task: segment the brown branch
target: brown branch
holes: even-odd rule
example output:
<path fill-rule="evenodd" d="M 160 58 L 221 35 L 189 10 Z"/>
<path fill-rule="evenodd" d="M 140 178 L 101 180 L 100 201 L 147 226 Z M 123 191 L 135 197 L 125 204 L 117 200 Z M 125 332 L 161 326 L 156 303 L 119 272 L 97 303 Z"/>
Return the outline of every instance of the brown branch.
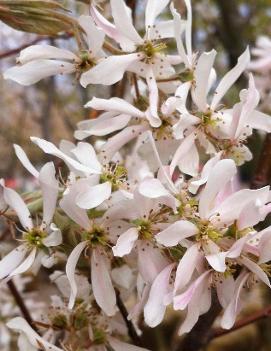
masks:
<path fill-rule="evenodd" d="M 133 322 L 128 319 L 128 312 L 120 296 L 120 294 L 118 290 L 116 288 L 116 291 L 117 305 L 119 309 L 125 323 L 127 327 L 129 335 L 135 346 L 143 346 L 140 338 L 137 333 L 135 328 Z"/>
<path fill-rule="evenodd" d="M 37 333 L 38 331 L 38 330 L 32 318 L 28 309 L 25 304 L 23 299 L 18 290 L 16 286 L 12 280 L 7 281 L 7 285 L 18 306 L 20 310 L 22 315 L 25 319 L 31 326 Z"/>
<path fill-rule="evenodd" d="M 251 324 L 259 321 L 263 319 L 267 318 L 271 316 L 271 305 L 268 306 L 256 312 L 251 315 L 239 320 L 235 324 L 231 329 L 227 330 L 220 328 L 214 330 L 211 335 L 210 340 L 228 334 L 232 332 L 240 329 Z"/>
<path fill-rule="evenodd" d="M 39 36 L 33 40 L 16 48 L 3 52 L 0 53 L 0 59 L 6 58 L 10 56 L 18 54 L 20 51 L 32 45 L 34 45 L 44 40 L 57 39 L 68 39 L 72 37 L 72 34 L 66 33 L 65 34 L 58 36 L 54 37 L 48 36 Z"/>
<path fill-rule="evenodd" d="M 265 140 L 263 144 L 261 154 L 259 159 L 257 168 L 255 174 L 252 179 L 251 183 L 251 187 L 255 189 L 262 187 L 266 185 L 270 184 L 271 174 L 271 133 L 270 133 L 266 135 Z"/>

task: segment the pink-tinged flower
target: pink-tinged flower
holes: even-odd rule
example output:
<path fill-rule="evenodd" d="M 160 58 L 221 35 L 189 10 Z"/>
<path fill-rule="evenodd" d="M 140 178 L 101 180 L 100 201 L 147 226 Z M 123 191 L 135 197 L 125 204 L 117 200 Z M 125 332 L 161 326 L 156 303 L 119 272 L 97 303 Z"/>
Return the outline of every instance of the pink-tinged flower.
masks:
<path fill-rule="evenodd" d="M 55 255 L 53 247 L 59 246 L 62 242 L 62 235 L 60 230 L 51 222 L 53 217 L 58 195 L 58 182 L 55 177 L 55 169 L 52 162 L 45 164 L 38 173 L 34 167 L 27 158 L 22 149 L 16 146 L 17 154 L 24 164 L 38 180 L 41 187 L 43 198 L 43 219 L 41 224 L 34 225 L 31 216 L 29 209 L 17 192 L 12 189 L 5 186 L 3 180 L 1 184 L 2 201 L 16 213 L 22 226 L 22 244 L 13 250 L 0 261 L 0 279 L 20 274 L 28 270 L 35 263 L 36 269 L 41 264 L 47 267 L 51 267 L 55 262 Z"/>
<path fill-rule="evenodd" d="M 87 71 L 97 64 L 104 55 L 102 48 L 105 34 L 99 29 L 95 25 L 91 17 L 89 16 L 80 16 L 78 20 L 79 25 L 84 29 L 84 36 L 87 46 L 87 50 L 82 50 L 75 54 L 69 50 L 57 48 L 49 45 L 33 45 L 21 51 L 20 55 L 17 60 L 18 64 L 17 66 L 12 67 L 5 71 L 4 78 L 13 80 L 20 84 L 27 86 L 35 83 L 44 78 L 58 74 L 67 74 L 76 73 L 79 75 L 83 72 Z"/>
<path fill-rule="evenodd" d="M 11 320 L 7 323 L 7 326 L 11 329 L 20 333 L 20 335 L 18 341 L 18 346 L 20 351 L 24 351 L 26 350 L 33 351 L 37 351 L 41 348 L 46 351 L 63 351 L 65 350 L 61 349 L 50 343 L 43 338 L 36 332 L 35 332 L 27 322 L 26 320 L 20 317 L 16 317 Z"/>
<path fill-rule="evenodd" d="M 257 38 L 256 44 L 256 48 L 252 48 L 252 53 L 256 58 L 249 64 L 248 68 L 253 71 L 265 73 L 271 69 L 271 40 L 266 36 L 259 36 L 261 37 Z"/>
<path fill-rule="evenodd" d="M 183 106 L 178 106 L 177 109 L 181 115 L 179 122 L 173 127 L 176 139 L 183 139 L 175 153 L 170 166 L 170 170 L 172 175 L 177 165 L 180 170 L 193 176 L 197 175 L 199 171 L 199 157 L 197 148 L 195 145 L 195 139 L 203 146 L 208 154 L 214 154 L 216 151 L 216 143 L 218 144 L 228 137 L 223 128 L 230 118 L 228 110 L 218 109 L 219 103 L 228 90 L 235 82 L 245 69 L 249 61 L 250 57 L 248 49 L 239 57 L 237 65 L 225 75 L 216 88 L 213 98 L 209 104 L 207 100 L 210 86 L 212 67 L 216 53 L 213 49 L 210 53 L 203 53 L 199 58 L 193 72 L 193 86 L 189 83 L 182 84 L 178 89 L 175 95 L 180 95 Z M 185 105 L 188 92 L 191 87 L 192 97 L 197 109 L 194 113 L 188 112 Z M 187 162 L 191 165 L 188 169 Z"/>
<path fill-rule="evenodd" d="M 236 172 L 236 166 L 232 160 L 226 159 L 217 162 L 209 176 L 206 184 L 199 197 L 198 214 L 192 215 L 191 220 L 184 219 L 175 222 L 156 235 L 156 239 L 158 243 L 167 247 L 174 247 L 181 243 L 186 239 L 193 239 L 199 251 L 203 253 L 211 267 L 218 272 L 225 272 L 226 268 L 225 258 L 234 259 L 239 257 L 246 242 L 250 237 L 251 228 L 248 234 L 242 237 L 237 241 L 227 250 L 223 252 L 223 239 L 227 233 L 228 228 L 235 222 L 239 231 L 240 231 L 255 225 L 264 218 L 270 210 L 270 206 L 265 204 L 269 201 L 270 195 L 269 186 L 258 190 L 245 189 L 230 194 L 224 193 L 224 199 L 219 195 L 232 179 Z M 197 259 L 197 253 L 196 248 L 191 258 L 195 265 L 195 270 Z M 251 218 L 251 211 L 247 210 L 253 206 L 254 213 Z M 257 207 L 257 212 L 254 208 Z"/>

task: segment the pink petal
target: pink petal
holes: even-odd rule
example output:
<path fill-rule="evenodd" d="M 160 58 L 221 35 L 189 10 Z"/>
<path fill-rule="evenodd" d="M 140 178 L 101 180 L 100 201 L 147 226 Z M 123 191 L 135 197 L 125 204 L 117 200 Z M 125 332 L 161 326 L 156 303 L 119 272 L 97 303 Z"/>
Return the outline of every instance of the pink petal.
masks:
<path fill-rule="evenodd" d="M 115 256 L 122 257 L 130 253 L 132 250 L 138 238 L 138 232 L 137 228 L 132 228 L 128 229 L 125 233 L 121 234 L 117 241 L 116 245 L 112 248 L 114 255 Z"/>

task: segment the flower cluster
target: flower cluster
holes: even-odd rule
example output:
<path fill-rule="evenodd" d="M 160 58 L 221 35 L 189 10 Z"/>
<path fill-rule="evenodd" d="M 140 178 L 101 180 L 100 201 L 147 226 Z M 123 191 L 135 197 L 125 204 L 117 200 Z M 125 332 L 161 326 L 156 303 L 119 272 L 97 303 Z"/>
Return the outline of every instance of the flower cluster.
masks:
<path fill-rule="evenodd" d="M 90 16 L 80 16 L 78 23 L 82 30 L 81 46 L 77 53 L 47 45 L 34 45 L 23 50 L 18 59 L 18 65 L 7 70 L 3 77 L 27 86 L 51 75 L 73 73 L 84 87 L 90 84 L 111 85 L 129 76 L 132 84 L 124 99 L 113 97 L 106 99 L 95 97 L 84 106 L 101 112 L 97 118 L 80 122 L 74 135 L 78 143 L 62 140 L 59 146 L 37 137 L 30 138 L 43 152 L 62 161 L 57 170 L 53 162 L 48 162 L 39 171 L 34 167 L 21 147 L 15 144 L 15 152 L 22 164 L 38 182 L 43 198 L 39 200 L 43 215 L 34 213 L 30 203 L 25 203 L 21 196 L 1 181 L 0 200 L 2 214 L 17 213 L 21 236 L 20 245 L 0 260 L 0 278 L 6 280 L 30 270 L 37 274 L 41 266 L 50 268 L 56 265 L 64 270 L 55 272 L 52 278 L 58 285 L 63 295 L 52 298 L 52 309 L 42 321 L 43 327 L 48 329 L 42 338 L 21 318 L 12 319 L 7 325 L 21 333 L 19 345 L 21 350 L 105 350 L 109 347 L 116 351 L 145 349 L 127 344 L 127 331 L 119 314 L 118 298 L 130 303 L 129 318 L 136 326 L 142 314 L 147 325 L 154 328 L 162 322 L 169 304 L 177 311 L 186 311 L 186 316 L 179 330 L 180 335 L 191 330 L 200 316 L 208 311 L 212 304 L 212 297 L 216 295 L 222 307 L 221 327 L 228 329 L 232 327 L 242 306 L 242 295 L 260 280 L 270 288 L 271 227 L 259 231 L 254 227 L 271 212 L 271 193 L 268 186 L 255 190 L 240 188 L 236 168 L 253 157 L 245 142 L 254 129 L 271 132 L 271 118 L 257 110 L 260 98 L 254 83 L 253 74 L 249 74 L 248 87 L 240 92 L 240 101 L 232 106 L 225 106 L 220 101 L 249 65 L 250 57 L 248 49 L 240 56 L 236 65 L 217 83 L 214 65 L 216 50 L 201 53 L 193 52 L 191 43 L 192 13 L 190 1 L 185 0 L 187 15 L 184 21 L 169 0 L 148 0 L 145 13 L 145 31 L 139 33 L 134 27 L 130 10 L 123 0 L 110 0 L 113 22 L 105 18 L 94 2 L 90 6 Z M 168 5 L 172 19 L 165 21 L 157 19 Z M 171 43 L 175 43 L 177 50 L 173 53 Z"/>

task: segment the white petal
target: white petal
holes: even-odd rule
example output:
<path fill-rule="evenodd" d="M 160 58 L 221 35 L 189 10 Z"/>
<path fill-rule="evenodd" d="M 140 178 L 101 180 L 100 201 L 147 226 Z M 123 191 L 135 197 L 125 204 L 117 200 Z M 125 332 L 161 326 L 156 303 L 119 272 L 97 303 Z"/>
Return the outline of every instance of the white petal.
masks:
<path fill-rule="evenodd" d="M 63 351 L 63 350 L 53 345 L 45 340 L 36 333 L 30 326 L 26 321 L 26 320 L 20 317 L 16 317 L 11 320 L 6 324 L 9 328 L 25 334 L 31 344 L 32 345 L 38 349 L 42 346 L 44 350 L 45 351 Z"/>
<path fill-rule="evenodd" d="M 79 142 L 76 147 L 70 151 L 75 155 L 79 162 L 83 164 L 85 166 L 94 174 L 100 174 L 101 172 L 102 167 L 99 161 L 98 160 L 96 153 L 92 145 L 88 143 L 84 142 Z"/>
<path fill-rule="evenodd" d="M 104 153 L 104 160 L 108 162 L 111 160 L 116 153 L 118 151 L 127 143 L 138 136 L 139 134 L 144 132 L 147 128 L 146 126 L 142 125 L 137 125 L 133 126 L 127 127 L 120 132 L 114 136 L 108 139 L 106 143 L 102 148 L 101 153 Z"/>
<path fill-rule="evenodd" d="M 114 287 L 113 287 L 109 271 L 109 263 L 104 253 L 101 253 L 98 249 L 94 249 L 92 253 L 91 260 L 91 279 L 93 291 L 94 296 L 97 303 L 105 313 L 109 316 L 113 316 L 116 312 L 116 297 Z"/>
<path fill-rule="evenodd" d="M 80 25 L 84 30 L 86 34 L 87 40 L 87 44 L 90 52 L 92 56 L 96 56 L 96 54 L 98 54 L 102 48 L 104 40 L 105 35 L 103 31 L 97 28 L 94 23 L 92 18 L 89 16 L 81 15 L 78 19 L 78 21 Z"/>
<path fill-rule="evenodd" d="M 108 99 L 102 99 L 94 97 L 83 107 L 90 107 L 97 110 L 102 110 L 115 112 L 122 113 L 133 116 L 134 117 L 144 118 L 144 113 L 125 100 L 115 97 Z"/>
<path fill-rule="evenodd" d="M 117 339 L 112 337 L 108 337 L 108 340 L 110 345 L 113 349 L 115 351 L 148 351 L 147 349 L 136 346 L 122 342 Z"/>
<path fill-rule="evenodd" d="M 74 64 L 63 61 L 49 60 L 44 60 L 40 59 L 40 60 L 31 61 L 21 66 L 15 66 L 10 68 L 4 72 L 4 79 L 10 79 L 22 85 L 28 86 L 36 83 L 42 79 L 53 75 L 60 74 L 66 74 L 74 72 L 75 68 Z"/>
<path fill-rule="evenodd" d="M 87 241 L 84 241 L 80 243 L 73 249 L 67 260 L 66 267 L 66 273 L 71 289 L 71 293 L 70 295 L 68 308 L 71 309 L 73 308 L 77 294 L 77 286 L 75 278 L 75 271 L 78 260 L 83 251 L 86 247 L 88 243 Z"/>
<path fill-rule="evenodd" d="M 192 132 L 184 139 L 176 151 L 171 162 L 170 167 L 170 174 L 172 175 L 175 169 L 178 164 L 187 153 L 193 145 L 197 136 L 197 134 L 193 132 Z"/>
<path fill-rule="evenodd" d="M 249 124 L 252 128 L 262 130 L 268 132 L 266 133 L 271 133 L 271 118 L 270 116 L 259 111 L 254 111 L 250 114 L 249 123 Z"/>
<path fill-rule="evenodd" d="M 234 83 L 239 77 L 246 68 L 249 62 L 250 58 L 250 55 L 248 47 L 244 52 L 238 59 L 238 61 L 235 67 L 230 70 L 222 79 L 216 89 L 213 100 L 211 104 L 211 109 L 214 110 L 217 106 L 220 101 L 228 90 Z"/>
<path fill-rule="evenodd" d="M 111 56 L 104 59 L 91 69 L 81 75 L 80 82 L 83 87 L 85 87 L 90 84 L 96 84 L 111 85 L 121 80 L 126 70 L 128 70 L 131 65 L 136 62 L 142 59 L 142 55 L 134 53 L 134 54 L 123 55 L 115 56 Z"/>
<path fill-rule="evenodd" d="M 2 279 L 9 275 L 9 274 L 19 266 L 24 259 L 28 250 L 26 246 L 24 245 L 20 245 L 20 246 L 14 249 L 5 256 L 0 261 L 0 279 Z"/>
<path fill-rule="evenodd" d="M 72 167 L 76 170 L 87 174 L 95 173 L 90 169 L 84 165 L 73 159 L 72 158 L 61 151 L 53 144 L 52 143 L 40 138 L 35 137 L 31 137 L 31 141 L 41 148 L 45 153 L 58 157 L 64 161 L 67 165 Z"/>
<path fill-rule="evenodd" d="M 83 191 L 78 193 L 75 200 L 76 204 L 81 208 L 86 209 L 91 209 L 96 207 L 103 203 L 106 200 L 111 196 L 111 184 L 110 182 L 107 182 L 93 186 L 86 186 L 84 190 Z"/>
<path fill-rule="evenodd" d="M 144 319 L 147 325 L 153 328 L 160 324 L 163 320 L 166 309 L 164 302 L 164 297 L 168 294 L 169 290 L 169 281 L 172 270 L 175 264 L 171 264 L 162 270 L 158 275 L 152 284 L 148 300 L 144 308 Z"/>
<path fill-rule="evenodd" d="M 187 17 L 185 33 L 185 38 L 187 54 L 191 63 L 192 59 L 192 12 L 191 1 L 189 0 L 184 0 L 186 6 L 187 12 Z"/>
<path fill-rule="evenodd" d="M 123 0 L 111 0 L 110 2 L 111 4 L 112 14 L 116 27 L 120 33 L 121 33 L 126 37 L 130 39 L 133 42 L 138 45 L 142 44 L 143 40 L 142 39 L 137 32 L 132 22 L 131 14 L 129 14 L 129 9 Z"/>
<path fill-rule="evenodd" d="M 161 121 L 158 115 L 157 108 L 158 110 L 159 96 L 158 89 L 157 85 L 153 71 L 151 67 L 149 67 L 147 71 L 147 75 L 146 79 L 149 91 L 149 103 L 150 107 L 149 108 L 146 112 L 146 117 L 149 121 L 151 125 L 151 126 L 156 128 L 160 126 L 162 122 Z"/>
<path fill-rule="evenodd" d="M 22 164 L 29 172 L 30 173 L 36 178 L 39 176 L 39 173 L 29 160 L 26 154 L 22 148 L 19 145 L 15 144 L 13 145 L 15 150 L 16 155 Z"/>
<path fill-rule="evenodd" d="M 85 129 L 81 128 L 80 129 L 75 131 L 74 136 L 77 140 L 82 140 L 92 135 L 98 136 L 102 136 L 113 133 L 114 132 L 122 129 L 127 126 L 127 125 L 131 119 L 130 115 L 121 114 L 114 117 L 113 117 L 105 119 L 97 118 L 93 124 L 88 128 Z"/>
<path fill-rule="evenodd" d="M 29 270 L 30 266 L 31 267 L 34 262 L 36 255 L 37 250 L 35 247 L 30 253 L 26 259 L 13 271 L 9 274 L 10 277 L 23 273 Z"/>
<path fill-rule="evenodd" d="M 4 190 L 4 199 L 7 204 L 15 211 L 22 225 L 25 229 L 29 229 L 33 228 L 33 225 L 30 212 L 28 208 L 20 196 L 17 192 L 10 188 L 5 187 Z"/>
<path fill-rule="evenodd" d="M 198 233 L 198 228 L 192 223 L 183 219 L 172 224 L 167 228 L 155 236 L 155 238 L 158 243 L 163 245 L 167 247 L 170 247 L 178 245 L 182 240 L 192 236 Z"/>
<path fill-rule="evenodd" d="M 43 244 L 48 247 L 51 247 L 60 245 L 62 242 L 62 234 L 60 229 L 56 227 L 54 223 L 53 222 L 50 226 L 50 229 L 53 231 L 44 239 L 43 240 Z"/>
<path fill-rule="evenodd" d="M 147 242 L 140 240 L 142 241 L 138 241 L 138 269 L 145 283 L 152 283 L 159 273 L 169 264 L 168 260 L 164 257 L 159 249 L 152 246 Z"/>
<path fill-rule="evenodd" d="M 195 70 L 194 74 L 195 78 L 195 88 L 196 89 L 192 90 L 193 94 L 193 99 L 199 110 L 203 112 L 206 111 L 207 105 L 207 99 L 206 101 L 208 90 L 208 84 L 209 78 L 217 52 L 214 50 L 211 51 L 202 53 L 198 60 Z"/>
<path fill-rule="evenodd" d="M 225 159 L 217 162 L 212 171 L 207 181 L 206 185 L 204 189 L 200 195 L 199 206 L 199 213 L 201 218 L 208 219 L 209 215 L 215 204 L 215 200 L 220 190 L 224 188 L 224 187 L 232 178 L 236 174 L 237 170 L 234 161 L 229 159 Z"/>
<path fill-rule="evenodd" d="M 198 289 L 201 289 L 201 287 L 205 280 L 209 278 L 211 271 L 209 270 L 200 275 L 188 288 L 186 291 L 181 294 L 174 297 L 174 309 L 177 310 L 184 310 L 193 298 L 194 294 L 196 294 Z"/>
<path fill-rule="evenodd" d="M 179 263 L 177 268 L 175 281 L 174 286 L 174 290 L 175 294 L 178 290 L 182 290 L 189 282 L 196 268 L 197 263 L 199 259 L 202 255 L 197 244 L 193 244 L 190 248 L 189 247 L 181 259 Z"/>
<path fill-rule="evenodd" d="M 157 17 L 165 8 L 168 4 L 170 0 L 148 0 L 146 7 L 145 14 L 145 26 L 147 31 L 148 26 L 153 26 Z"/>
<path fill-rule="evenodd" d="M 158 199 L 164 204 L 170 207 L 175 211 L 176 211 L 177 201 L 174 196 L 173 197 L 170 193 L 162 184 L 158 179 L 153 178 L 151 179 L 146 179 L 142 181 L 139 185 L 138 190 L 141 195 L 154 199 Z"/>
<path fill-rule="evenodd" d="M 271 287 L 269 279 L 267 275 L 258 264 L 252 261 L 246 257 L 243 257 L 240 259 L 243 264 L 244 265 L 252 272 L 263 282 L 270 288 Z"/>
<path fill-rule="evenodd" d="M 47 162 L 42 168 L 39 175 L 39 180 L 42 192 L 43 200 L 43 222 L 48 226 L 51 222 L 55 211 L 58 194 L 59 189 L 58 185 L 58 181 L 55 176 L 56 171 L 53 162 Z"/>
<path fill-rule="evenodd" d="M 187 174 L 191 176 L 197 176 L 199 171 L 199 161 L 200 161 L 199 157 L 199 153 L 197 148 L 195 144 L 192 144 L 190 148 L 187 152 L 187 153 L 183 155 L 183 157 L 179 159 L 178 166 L 178 167 L 182 173 Z"/>
<path fill-rule="evenodd" d="M 240 274 L 235 283 L 235 288 L 232 297 L 231 301 L 225 310 L 221 320 L 221 327 L 224 329 L 231 329 L 235 322 L 235 320 L 240 309 L 240 296 L 242 289 L 243 285 L 244 285 L 248 278 L 249 274 Z"/>
<path fill-rule="evenodd" d="M 117 241 L 116 245 L 112 248 L 114 255 L 115 256 L 122 257 L 125 255 L 129 254 L 133 248 L 138 238 L 138 232 L 137 228 L 129 228 L 125 233 L 121 234 Z"/>
<path fill-rule="evenodd" d="M 44 44 L 42 45 L 33 45 L 28 47 L 20 52 L 20 56 L 18 58 L 18 62 L 22 64 L 25 64 L 30 61 L 42 59 L 48 59 L 67 60 L 71 61 L 78 60 L 78 57 L 70 51 L 69 50 L 61 49 L 50 45 L 46 45 Z"/>

